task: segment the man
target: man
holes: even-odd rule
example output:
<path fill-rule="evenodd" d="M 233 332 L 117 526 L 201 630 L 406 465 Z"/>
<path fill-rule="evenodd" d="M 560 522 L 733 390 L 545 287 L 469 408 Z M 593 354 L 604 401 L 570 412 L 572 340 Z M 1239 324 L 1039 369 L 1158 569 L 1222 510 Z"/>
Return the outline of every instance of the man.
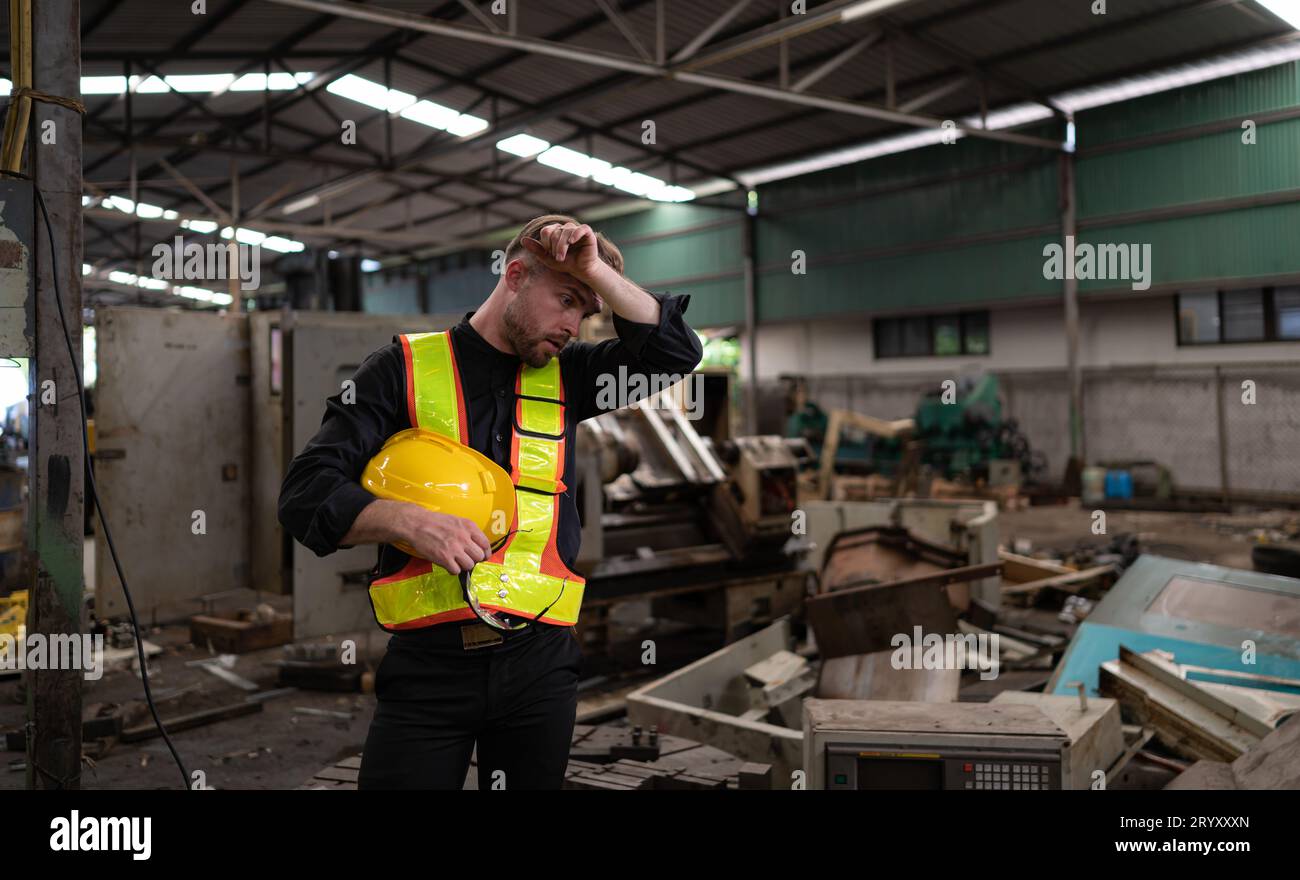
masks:
<path fill-rule="evenodd" d="M 355 403 L 330 397 L 320 430 L 290 465 L 280 493 L 279 520 L 288 532 L 319 555 L 365 542 L 381 545 L 370 588 L 377 621 L 394 634 L 376 675 L 377 710 L 366 741 L 359 780 L 361 788 L 461 788 L 476 745 L 479 788 L 561 788 L 572 734 L 581 651 L 569 619 L 559 612 L 501 616 L 508 629 L 487 627 L 447 584 L 491 569 L 502 553 L 473 522 L 406 502 L 376 499 L 358 483 L 364 467 L 393 434 L 439 420 L 455 408 L 461 441 L 501 465 L 517 485 L 527 485 L 529 470 L 520 464 L 519 446 L 546 435 L 519 421 L 526 402 L 560 411 L 554 479 L 540 487 L 551 495 L 517 489 L 518 507 L 544 499 L 543 526 L 524 530 L 516 519 L 514 540 L 542 541 L 563 586 L 580 598 L 580 577 L 573 570 L 582 529 L 574 502 L 576 426 L 599 412 L 597 392 L 602 376 L 686 375 L 703 356 L 699 339 L 683 319 L 690 296 L 652 295 L 623 276 L 623 256 L 611 241 L 570 217 L 549 214 L 528 222 L 506 249 L 504 271 L 485 303 L 445 334 L 404 335 L 367 358 L 355 375 Z M 424 375 L 420 353 L 430 341 L 440 345 L 456 381 L 444 395 L 419 395 L 411 377 Z M 438 585 L 443 604 L 417 611 L 393 611 L 377 594 L 395 584 L 422 598 Z M 617 338 L 596 344 L 573 341 L 583 319 L 599 312 L 603 302 L 610 306 Z M 564 405 L 548 404 L 524 384 L 531 377 L 557 376 Z M 401 542 L 416 551 L 414 559 L 391 545 Z"/>

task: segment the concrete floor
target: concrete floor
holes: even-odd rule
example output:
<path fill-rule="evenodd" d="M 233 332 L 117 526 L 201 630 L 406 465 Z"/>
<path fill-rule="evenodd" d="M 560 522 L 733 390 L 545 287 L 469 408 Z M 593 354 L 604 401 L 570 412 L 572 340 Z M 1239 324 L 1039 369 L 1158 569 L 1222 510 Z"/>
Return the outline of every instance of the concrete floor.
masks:
<path fill-rule="evenodd" d="M 375 704 L 373 695 L 300 691 L 266 701 L 261 712 L 173 734 L 172 739 L 190 771 L 202 770 L 208 786 L 224 789 L 295 789 L 326 764 L 361 751 Z M 188 626 L 171 625 L 152 632 L 145 639 L 163 647 L 165 653 L 150 659 L 151 689 L 157 695 L 194 684 L 198 689 L 159 706 L 163 717 L 243 700 L 247 693 L 201 669 L 184 665 L 188 661 L 208 656 L 208 650 L 189 644 Z M 158 738 L 136 743 L 117 743 L 103 758 L 83 766 L 82 787 L 86 789 L 134 789 L 180 788 L 181 777 L 164 742 Z M 124 704 L 142 699 L 141 681 L 132 671 L 122 670 L 106 672 L 100 680 L 83 682 L 83 709 L 98 703 Z M 240 655 L 233 671 L 268 690 L 276 686 L 277 668 L 266 663 L 283 655 L 281 647 Z M 21 727 L 26 718 L 19 679 L 0 681 L 0 728 Z M 8 765 L 25 757 L 22 752 L 0 752 L 0 790 L 24 788 L 25 772 L 11 770 Z M 352 717 L 346 720 L 295 713 L 297 707 L 347 712 Z M 357 637 L 358 662 L 364 662 L 365 637 Z M 381 652 L 387 637 L 373 640 Z"/>
<path fill-rule="evenodd" d="M 1129 532 L 1138 534 L 1144 552 L 1251 570 L 1251 549 L 1259 534 L 1273 534 L 1276 540 L 1280 535 L 1300 528 L 1300 511 L 1243 510 L 1230 514 L 1129 511 L 1109 511 L 1106 520 L 1106 535 L 1093 535 L 1092 505 L 1085 509 L 1076 502 L 1068 505 L 1033 507 L 1016 511 L 1002 511 L 999 516 L 1003 544 L 1013 550 L 1018 539 L 1031 541 L 1031 555 L 1038 555 L 1040 551 L 1065 551 L 1080 543 L 1096 546 L 1107 545 L 1114 536 Z"/>
<path fill-rule="evenodd" d="M 361 751 L 375 703 L 372 695 L 301 691 L 266 701 L 260 713 L 173 734 L 173 739 L 191 771 L 203 770 L 208 786 L 229 789 L 278 789 L 299 787 L 323 767 Z M 1118 511 L 1108 513 L 1107 536 L 1093 535 L 1091 510 L 1075 504 L 1000 513 L 1002 540 L 1010 548 L 1018 540 L 1030 542 L 1032 552 L 1049 551 L 1066 552 L 1080 543 L 1102 546 L 1123 532 L 1138 532 L 1145 551 L 1250 569 L 1250 549 L 1259 534 L 1286 532 L 1300 526 L 1300 513 L 1289 511 L 1243 511 L 1233 515 Z M 147 638 L 165 648 L 163 654 L 151 660 L 151 683 L 156 694 L 195 684 L 198 688 L 164 710 L 164 716 L 244 699 L 245 692 L 198 668 L 184 666 L 186 662 L 209 655 L 207 649 L 189 644 L 188 627 L 174 624 L 152 631 Z M 98 761 L 83 768 L 82 785 L 85 789 L 179 788 L 180 775 L 160 738 L 134 744 L 118 744 Z M 84 684 L 83 705 L 130 702 L 141 698 L 141 683 L 135 674 L 121 669 Z M 267 663 L 284 655 L 279 647 L 240 656 L 234 671 L 268 689 L 276 686 L 277 669 Z M 19 680 L 0 680 L 0 728 L 21 727 L 26 717 Z M 360 661 L 376 665 L 387 641 L 383 632 L 354 633 Z M 21 752 L 0 753 L 0 791 L 24 787 L 26 775 L 7 766 L 24 758 Z M 629 635 L 644 623 L 648 610 L 634 604 L 623 609 Z M 698 642 L 665 666 L 664 671 L 704 654 L 715 646 Z M 294 712 L 299 707 L 348 713 L 348 720 Z M 606 669 L 588 668 L 583 677 L 606 673 Z"/>

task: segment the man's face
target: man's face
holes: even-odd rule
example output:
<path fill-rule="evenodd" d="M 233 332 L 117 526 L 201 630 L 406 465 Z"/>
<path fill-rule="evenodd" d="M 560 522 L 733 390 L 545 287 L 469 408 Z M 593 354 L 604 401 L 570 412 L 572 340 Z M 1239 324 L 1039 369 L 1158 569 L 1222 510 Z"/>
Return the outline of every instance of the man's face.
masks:
<path fill-rule="evenodd" d="M 507 305 L 504 314 L 504 331 L 517 356 L 533 368 L 545 366 L 577 333 L 582 320 L 598 311 L 594 294 L 590 288 L 565 273 L 554 271 L 540 265 L 533 265 L 530 274 L 524 259 L 512 261 L 507 268 L 508 278 L 515 290 L 515 295 Z"/>

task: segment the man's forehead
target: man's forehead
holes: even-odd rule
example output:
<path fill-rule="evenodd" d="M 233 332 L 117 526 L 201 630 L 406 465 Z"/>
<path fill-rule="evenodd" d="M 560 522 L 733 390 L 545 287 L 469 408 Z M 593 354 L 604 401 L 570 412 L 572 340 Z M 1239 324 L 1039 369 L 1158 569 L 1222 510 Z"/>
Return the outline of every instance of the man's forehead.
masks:
<path fill-rule="evenodd" d="M 590 287 L 567 273 L 549 269 L 553 283 L 564 288 L 573 290 L 583 299 L 585 312 L 587 316 L 593 315 L 599 312 L 603 305 L 602 300 Z"/>

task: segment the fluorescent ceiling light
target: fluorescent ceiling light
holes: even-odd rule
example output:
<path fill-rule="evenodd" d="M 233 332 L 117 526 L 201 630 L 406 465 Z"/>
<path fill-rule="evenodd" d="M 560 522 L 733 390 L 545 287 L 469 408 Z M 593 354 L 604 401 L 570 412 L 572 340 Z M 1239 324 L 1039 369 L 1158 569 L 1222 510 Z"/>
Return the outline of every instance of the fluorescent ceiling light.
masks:
<path fill-rule="evenodd" d="M 553 146 L 537 156 L 537 161 L 541 164 L 584 178 L 590 176 L 592 172 L 592 157 L 562 146 Z"/>
<path fill-rule="evenodd" d="M 379 261 L 371 259 L 362 259 L 360 265 L 361 272 L 370 273 L 378 271 L 383 267 Z"/>
<path fill-rule="evenodd" d="M 166 75 L 163 80 L 167 87 L 177 92 L 194 93 L 207 93 L 227 90 L 235 80 L 235 74 L 202 74 L 200 75 Z"/>
<path fill-rule="evenodd" d="M 172 286 L 167 281 L 118 270 L 109 272 L 108 277 L 110 281 L 125 285 L 148 289 L 165 290 Z"/>
<path fill-rule="evenodd" d="M 295 73 L 271 73 L 269 81 L 265 73 L 249 73 L 238 77 L 231 73 L 166 75 L 161 80 L 154 75 L 143 79 L 139 76 L 131 76 L 129 84 L 136 94 L 163 94 L 172 92 L 220 94 L 229 91 L 276 91 L 291 90 L 299 84 L 309 82 L 314 76 L 313 72 Z M 83 95 L 122 95 L 128 89 L 128 78 L 118 75 L 81 77 L 80 86 Z M 9 80 L 5 80 L 4 94 L 8 93 Z"/>
<path fill-rule="evenodd" d="M 620 167 L 615 172 L 626 171 L 626 174 L 619 174 L 612 186 L 616 188 L 635 195 L 644 196 L 654 191 L 661 190 L 665 185 L 663 181 L 642 173 L 629 171 Z"/>
<path fill-rule="evenodd" d="M 445 128 L 451 134 L 462 137 L 473 135 L 484 131 L 490 127 L 488 120 L 468 114 L 461 113 Z"/>
<path fill-rule="evenodd" d="M 314 77 L 314 73 L 300 73 L 292 74 L 285 72 L 270 73 L 269 84 L 266 73 L 249 73 L 239 77 L 230 87 L 230 91 L 283 91 L 295 89 L 297 85 L 309 82 Z"/>
<path fill-rule="evenodd" d="M 488 120 L 467 114 L 426 99 L 417 100 L 416 96 L 394 89 L 389 89 L 381 84 L 353 74 L 348 74 L 328 84 L 325 89 L 332 94 L 349 99 L 373 108 L 397 114 L 406 119 L 460 136 L 475 134 L 489 127 Z"/>
<path fill-rule="evenodd" d="M 121 94 L 125 92 L 127 79 L 123 76 L 82 76 L 80 84 L 82 95 L 103 94 Z"/>
<path fill-rule="evenodd" d="M 139 77 L 131 77 L 131 84 L 136 94 L 161 94 L 171 91 L 165 82 L 159 79 L 155 76 L 150 76 L 142 82 L 139 81 Z"/>
<path fill-rule="evenodd" d="M 261 243 L 261 247 L 283 253 L 295 253 L 303 251 L 306 248 L 304 243 L 284 238 L 280 236 L 267 236 Z"/>
<path fill-rule="evenodd" d="M 660 201 L 689 201 L 697 195 L 690 189 L 671 185 L 660 179 L 619 166 L 614 166 L 609 162 L 563 146 L 552 146 L 530 135 L 518 134 L 497 143 L 499 149 L 525 158 L 535 156 L 540 164 L 583 178 L 589 178 L 604 185 L 616 188 L 633 195 Z"/>
<path fill-rule="evenodd" d="M 304 243 L 278 236 L 271 236 L 256 230 L 241 227 L 232 231 L 231 227 L 223 227 L 219 235 L 224 239 L 229 239 L 233 237 L 239 243 L 263 247 L 272 250 L 283 253 L 295 253 L 303 251 L 305 247 Z"/>
<path fill-rule="evenodd" d="M 416 96 L 394 89 L 389 89 L 380 84 L 352 74 L 348 74 L 333 81 L 325 87 L 328 92 L 389 113 L 396 113 L 416 102 Z"/>
<path fill-rule="evenodd" d="M 282 214 L 289 215 L 313 207 L 321 202 L 321 196 L 317 193 L 312 193 L 285 205 L 281 210 Z"/>
<path fill-rule="evenodd" d="M 181 220 L 181 227 L 200 234 L 206 234 L 216 231 L 219 224 L 213 221 L 199 220 L 188 220 Z"/>
<path fill-rule="evenodd" d="M 487 120 L 467 114 L 463 114 L 453 109 L 429 100 L 420 100 L 400 111 L 399 115 L 404 118 L 460 136 L 474 134 L 486 129 L 489 125 Z"/>
<path fill-rule="evenodd" d="M 520 133 L 497 142 L 496 147 L 501 150 L 517 156 L 527 158 L 538 154 L 550 148 L 550 144 L 546 141 L 524 133 Z"/>
<path fill-rule="evenodd" d="M 136 215 L 145 219 L 157 219 L 163 216 L 164 210 L 159 206 L 143 203 L 136 204 Z"/>
<path fill-rule="evenodd" d="M 864 2 L 853 5 L 843 10 L 840 15 L 841 22 L 848 22 L 885 11 L 890 8 L 909 0 L 864 0 Z"/>
<path fill-rule="evenodd" d="M 221 229 L 220 236 L 224 239 L 229 239 L 233 236 L 237 242 L 250 245 L 260 245 L 267 238 L 266 234 L 254 230 L 243 228 L 242 227 L 235 230 L 228 226 Z"/>
<path fill-rule="evenodd" d="M 107 273 L 106 277 L 108 281 L 126 286 L 161 291 L 169 290 L 173 294 L 181 297 L 208 302 L 218 305 L 230 305 L 233 301 L 231 294 L 188 285 L 174 285 L 165 279 L 157 279 L 120 270 L 114 270 Z M 87 275 L 96 274 L 90 265 L 83 263 L 83 274 Z"/>
<path fill-rule="evenodd" d="M 695 198 L 695 193 L 691 190 L 684 187 L 673 185 L 669 185 L 660 189 L 651 191 L 647 196 L 655 201 L 676 202 L 681 202 L 688 201 Z"/>
<path fill-rule="evenodd" d="M 220 236 L 227 240 L 233 238 L 240 243 L 259 246 L 282 253 L 296 253 L 305 250 L 305 243 L 279 236 L 271 236 L 259 231 L 242 227 L 235 230 L 228 226 L 220 229 Z M 123 197 L 110 195 L 104 198 L 102 206 L 146 219 L 161 219 L 176 220 L 180 216 L 176 211 L 147 203 L 137 203 Z M 217 231 L 219 224 L 213 221 L 187 218 L 179 221 L 180 228 L 199 234 L 207 234 Z M 82 200 L 83 206 L 91 204 L 95 200 L 83 194 Z"/>
<path fill-rule="evenodd" d="M 428 126 L 445 130 L 460 114 L 452 109 L 428 100 L 420 100 L 402 110 L 399 115 L 403 118 L 418 122 Z"/>
<path fill-rule="evenodd" d="M 1300 29 L 1300 0 L 1256 0 L 1257 3 L 1294 28 Z"/>

